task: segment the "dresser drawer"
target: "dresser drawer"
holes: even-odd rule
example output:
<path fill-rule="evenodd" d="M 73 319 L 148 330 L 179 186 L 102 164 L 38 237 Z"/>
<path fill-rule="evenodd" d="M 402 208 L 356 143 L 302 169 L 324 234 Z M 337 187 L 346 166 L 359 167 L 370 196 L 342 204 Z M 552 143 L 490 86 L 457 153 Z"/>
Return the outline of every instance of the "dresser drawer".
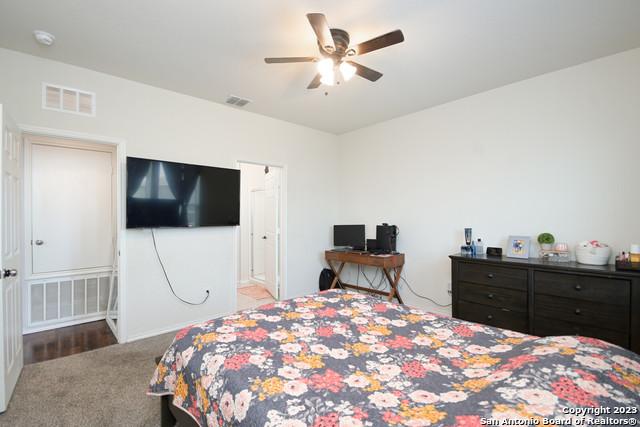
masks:
<path fill-rule="evenodd" d="M 559 320 L 581 325 L 593 326 L 605 329 L 616 330 L 622 332 L 628 332 L 629 328 L 629 311 L 628 307 L 622 307 L 608 304 L 582 300 L 565 298 L 561 297 L 536 294 L 534 298 L 535 316 Z"/>
<path fill-rule="evenodd" d="M 587 326 L 574 323 L 560 321 L 555 319 L 549 319 L 536 316 L 534 322 L 533 334 L 540 336 L 575 335 L 579 335 L 596 338 L 618 345 L 625 347 L 629 347 L 629 336 L 627 333 L 609 330 L 591 326 Z"/>
<path fill-rule="evenodd" d="M 458 318 L 469 321 L 475 322 L 506 329 L 527 333 L 528 331 L 528 321 L 526 313 L 511 311 L 495 307 L 463 301 L 458 301 Z"/>
<path fill-rule="evenodd" d="M 460 263 L 458 269 L 459 281 L 468 282 L 512 289 L 526 291 L 527 289 L 527 270 L 516 268 L 508 268 L 489 265 L 465 263 Z"/>
<path fill-rule="evenodd" d="M 535 294 L 541 294 L 572 298 L 589 301 L 604 302 L 608 304 L 627 305 L 630 298 L 630 281 L 619 279 L 615 279 L 593 276 L 587 276 L 559 273 L 543 272 L 537 271 L 534 276 L 535 290 Z"/>
<path fill-rule="evenodd" d="M 459 299 L 469 302 L 478 303 L 500 308 L 505 308 L 514 311 L 527 312 L 527 293 L 522 291 L 464 282 L 459 282 Z"/>

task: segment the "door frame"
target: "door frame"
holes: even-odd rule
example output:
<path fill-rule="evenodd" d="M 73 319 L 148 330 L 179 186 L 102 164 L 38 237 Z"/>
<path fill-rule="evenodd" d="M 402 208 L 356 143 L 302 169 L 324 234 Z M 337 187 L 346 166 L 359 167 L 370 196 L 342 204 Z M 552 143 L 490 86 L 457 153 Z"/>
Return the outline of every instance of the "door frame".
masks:
<path fill-rule="evenodd" d="M 116 175 L 115 192 L 115 207 L 116 247 L 118 270 L 118 290 L 117 295 L 118 321 L 116 325 L 107 318 L 107 323 L 112 330 L 118 342 L 126 342 L 126 313 L 122 308 L 126 306 L 126 240 L 124 223 L 126 204 L 126 191 L 125 187 L 126 183 L 125 171 L 126 159 L 126 140 L 118 138 L 79 132 L 28 125 L 18 125 L 24 141 L 28 136 L 45 137 L 74 141 L 75 147 L 80 147 L 82 141 L 87 142 L 93 145 L 98 144 L 106 145 L 115 150 Z M 30 200 L 25 196 L 23 206 L 25 228 L 23 234 L 23 250 L 26 250 L 26 243 L 30 233 L 30 218 L 25 218 L 31 214 L 30 207 Z M 25 176 L 24 191 L 29 188 L 31 178 L 26 169 L 31 165 L 26 163 L 28 156 L 30 162 L 30 156 L 25 148 Z M 27 256 L 25 256 L 25 269 L 27 268 Z M 30 253 L 28 259 L 32 259 Z M 20 285 L 24 288 L 24 282 Z"/>
<path fill-rule="evenodd" d="M 281 172 L 280 177 L 279 217 L 280 227 L 279 252 L 279 281 L 277 289 L 277 299 L 282 300 L 288 298 L 287 273 L 287 186 L 288 168 L 286 165 L 269 162 L 263 162 L 252 160 L 238 160 L 236 163 L 236 169 L 240 169 L 242 164 L 273 167 L 279 168 Z M 236 255 L 234 258 L 234 274 L 235 272 L 234 287 L 238 285 L 241 274 L 240 270 L 241 266 L 241 238 L 240 227 L 236 227 L 234 240 L 235 244 L 234 252 Z"/>

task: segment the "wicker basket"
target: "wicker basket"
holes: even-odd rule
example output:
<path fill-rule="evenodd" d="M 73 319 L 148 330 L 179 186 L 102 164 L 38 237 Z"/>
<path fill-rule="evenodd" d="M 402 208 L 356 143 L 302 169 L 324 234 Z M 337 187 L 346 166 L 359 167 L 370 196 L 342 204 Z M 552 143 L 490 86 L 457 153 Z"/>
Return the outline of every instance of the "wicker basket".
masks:
<path fill-rule="evenodd" d="M 610 246 L 594 247 L 590 245 L 585 246 L 581 244 L 581 245 L 576 246 L 576 259 L 578 263 L 592 265 L 604 265 L 608 264 L 611 256 L 611 250 Z"/>

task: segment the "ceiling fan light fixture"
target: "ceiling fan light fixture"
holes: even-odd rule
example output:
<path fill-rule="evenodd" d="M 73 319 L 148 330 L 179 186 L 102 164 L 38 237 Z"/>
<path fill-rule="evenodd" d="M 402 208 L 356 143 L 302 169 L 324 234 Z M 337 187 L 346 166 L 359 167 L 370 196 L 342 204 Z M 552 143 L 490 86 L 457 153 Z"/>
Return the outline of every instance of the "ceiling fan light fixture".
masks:
<path fill-rule="evenodd" d="M 329 74 L 329 73 L 333 74 L 334 64 L 334 60 L 330 58 L 326 58 L 319 61 L 317 67 L 318 72 L 322 75 Z"/>
<path fill-rule="evenodd" d="M 355 75 L 356 71 L 356 67 L 346 62 L 342 62 L 339 67 L 341 75 L 345 81 L 349 80 Z"/>
<path fill-rule="evenodd" d="M 321 83 L 325 85 L 332 86 L 334 85 L 335 81 L 335 74 L 332 69 L 328 71 L 330 72 L 324 72 L 326 73 L 322 74 L 321 73 L 322 77 L 320 80 Z"/>

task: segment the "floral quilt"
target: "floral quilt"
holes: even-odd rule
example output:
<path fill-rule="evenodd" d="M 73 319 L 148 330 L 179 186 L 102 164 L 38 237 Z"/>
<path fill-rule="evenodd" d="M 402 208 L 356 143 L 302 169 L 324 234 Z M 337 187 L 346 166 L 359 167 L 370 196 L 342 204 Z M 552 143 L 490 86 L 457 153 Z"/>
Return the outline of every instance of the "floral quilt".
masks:
<path fill-rule="evenodd" d="M 154 373 L 148 395 L 173 395 L 173 404 L 187 412 L 202 426 L 240 425 L 273 427 L 334 426 L 465 426 L 500 425 L 501 420 L 520 420 L 541 425 L 548 420 L 569 423 L 588 420 L 638 420 L 640 404 L 640 355 L 596 339 L 568 336 L 540 338 L 445 317 L 402 305 L 381 301 L 371 296 L 339 290 L 330 291 L 270 304 L 185 328 L 179 332 Z"/>

